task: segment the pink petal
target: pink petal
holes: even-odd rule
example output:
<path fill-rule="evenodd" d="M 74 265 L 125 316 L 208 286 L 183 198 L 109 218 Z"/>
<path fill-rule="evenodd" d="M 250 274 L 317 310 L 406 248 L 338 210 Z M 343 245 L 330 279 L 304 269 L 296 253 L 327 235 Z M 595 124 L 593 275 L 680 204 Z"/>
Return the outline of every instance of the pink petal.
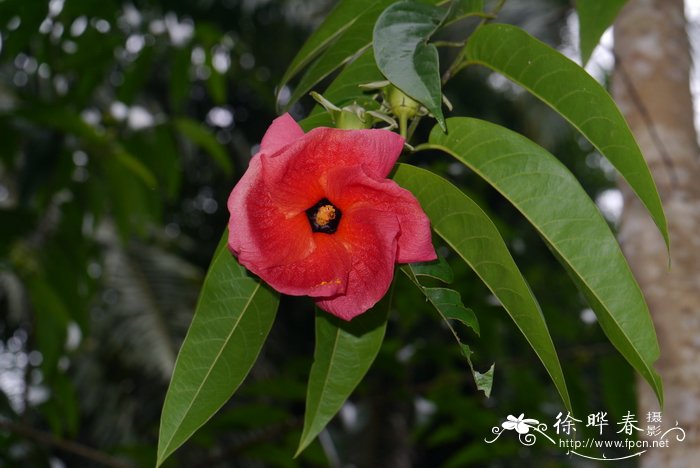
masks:
<path fill-rule="evenodd" d="M 260 147 L 260 151 L 268 155 L 272 155 L 284 147 L 303 137 L 304 133 L 301 128 L 287 112 L 274 120 L 266 132 L 262 140 Z"/>
<path fill-rule="evenodd" d="M 387 292 L 393 278 L 394 266 L 394 254 L 399 226 L 396 217 L 381 211 L 362 210 L 362 211 L 344 213 L 336 235 L 345 245 L 352 263 L 345 293 L 327 298 L 317 299 L 317 305 L 322 309 L 344 320 L 349 320 L 373 307 Z"/>
<path fill-rule="evenodd" d="M 240 263 L 254 271 L 281 264 L 291 263 L 307 256 L 314 248 L 310 227 L 305 216 L 289 216 L 277 208 L 271 201 L 271 189 L 266 185 L 262 163 L 261 155 L 256 155 L 251 161 L 248 169 L 234 189 L 228 199 L 228 208 L 230 213 L 228 246 L 238 257 Z"/>
<path fill-rule="evenodd" d="M 360 130 L 340 131 L 343 133 L 333 132 L 336 137 L 346 166 L 361 164 L 368 175 L 376 179 L 384 179 L 392 169 L 403 149 L 404 139 L 396 133 L 379 129 L 372 129 L 368 130 Z"/>
<path fill-rule="evenodd" d="M 291 295 L 305 295 L 313 297 L 326 297 L 346 293 L 349 283 L 349 273 L 352 267 L 352 262 L 345 245 L 335 236 L 322 233 L 313 233 L 314 248 L 306 257 L 292 263 L 279 265 L 259 270 L 251 270 L 259 276 L 279 292 Z M 287 237 L 282 231 L 279 235 Z"/>
<path fill-rule="evenodd" d="M 346 168 L 329 172 L 327 186 L 327 197 L 331 200 L 341 200 L 344 205 L 353 209 L 369 208 L 394 214 L 399 222 L 400 232 L 398 238 L 396 261 L 400 263 L 407 263 L 433 260 L 437 258 L 431 239 L 430 221 L 411 192 L 398 186 L 394 181 L 388 179 L 376 180 L 369 178 L 361 171 Z"/>
<path fill-rule="evenodd" d="M 373 179 L 382 179 L 389 173 L 399 156 L 403 147 L 403 138 L 396 134 L 385 130 L 343 130 L 327 128 L 318 128 L 311 131 L 302 138 L 294 142 L 282 152 L 269 159 L 268 169 L 270 177 L 276 180 L 290 179 L 292 185 L 299 175 L 322 181 L 326 171 L 332 168 L 362 166 L 367 174 Z M 300 193 L 304 188 L 304 183 L 296 182 Z"/>

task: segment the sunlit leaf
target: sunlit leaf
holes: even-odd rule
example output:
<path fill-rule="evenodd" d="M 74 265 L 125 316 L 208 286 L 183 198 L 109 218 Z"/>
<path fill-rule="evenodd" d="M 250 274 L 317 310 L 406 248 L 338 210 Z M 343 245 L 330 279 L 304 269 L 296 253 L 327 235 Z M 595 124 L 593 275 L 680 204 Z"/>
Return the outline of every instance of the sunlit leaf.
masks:
<path fill-rule="evenodd" d="M 658 227 L 668 246 L 669 242 L 666 219 L 656 187 L 644 158 L 625 120 L 606 90 L 579 66 L 555 50 L 516 27 L 503 24 L 491 24 L 478 29 L 470 38 L 467 47 L 467 59 L 490 67 L 522 86 L 546 103 L 565 118 L 587 138 L 617 169 L 647 208 Z"/>
<path fill-rule="evenodd" d="M 447 11 L 425 3 L 410 1 L 401 1 L 390 6 L 378 17 L 373 33 L 373 46 L 378 67 L 385 77 L 406 94 L 422 104 L 433 114 L 444 129 L 444 119 L 441 108 L 442 104 L 442 95 L 437 47 L 427 42 L 446 17 Z"/>
<path fill-rule="evenodd" d="M 311 368 L 308 386 L 303 430 L 297 451 L 297 456 L 310 444 L 338 411 L 365 375 L 377 355 L 382 344 L 391 303 L 391 290 L 375 307 L 349 322 L 339 319 L 321 310 L 317 310 L 316 319 L 316 345 L 314 355 L 314 362 Z"/>
<path fill-rule="evenodd" d="M 434 231 L 466 262 L 499 300 L 532 347 L 550 375 L 566 406 L 571 409 L 570 400 L 557 354 L 539 305 L 517 267 L 495 225 L 477 204 L 452 184 L 432 172 L 404 164 L 400 164 L 393 177 L 396 182 L 414 194 L 429 217 Z M 432 133 L 442 133 L 437 125 Z M 449 135 L 459 135 L 458 131 L 451 130 Z"/>
<path fill-rule="evenodd" d="M 545 150 L 522 136 L 497 125 L 471 118 L 448 118 L 449 134 L 444 134 L 439 127 L 434 127 L 427 147 L 444 151 L 461 161 L 495 188 L 518 209 L 537 230 L 570 273 L 587 298 L 607 336 L 628 361 L 653 387 L 660 401 L 662 397 L 661 380 L 651 364 L 658 358 L 659 350 L 654 329 L 646 303 L 614 236 L 605 220 L 579 183 L 563 164 Z"/>
<path fill-rule="evenodd" d="M 213 259 L 203 285 L 193 320 L 179 353 L 162 411 L 157 455 L 159 465 L 213 415 L 228 400 L 245 378 L 258 356 L 274 320 L 278 304 L 278 295 L 258 279 L 251 277 L 243 267 L 239 265 L 225 245 L 226 233 Z"/>

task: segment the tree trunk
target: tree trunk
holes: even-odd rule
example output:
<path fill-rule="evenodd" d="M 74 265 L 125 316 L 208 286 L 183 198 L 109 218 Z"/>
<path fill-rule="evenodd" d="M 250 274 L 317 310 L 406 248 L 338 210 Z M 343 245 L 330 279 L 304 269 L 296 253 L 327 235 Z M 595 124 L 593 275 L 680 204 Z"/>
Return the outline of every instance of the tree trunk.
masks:
<path fill-rule="evenodd" d="M 665 402 L 662 414 L 662 431 L 677 424 L 686 431 L 686 439 L 680 442 L 671 437 L 669 448 L 650 448 L 641 458 L 641 467 L 682 467 L 697 466 L 700 455 L 700 163 L 689 83 L 691 60 L 682 0 L 630 0 L 619 16 L 615 26 L 615 43 L 616 65 L 613 86 L 613 93 L 640 145 L 657 183 L 668 219 L 671 239 L 671 270 L 667 268 L 666 252 L 662 239 L 648 214 L 626 184 L 620 183 L 625 202 L 619 233 L 621 244 L 649 304 L 656 328 L 661 349 L 661 357 L 656 366 L 662 377 L 665 389 Z M 647 421 L 648 412 L 660 411 L 653 393 L 647 384 L 640 380 L 638 386 L 639 408 L 636 416 L 641 428 L 660 424 Z"/>

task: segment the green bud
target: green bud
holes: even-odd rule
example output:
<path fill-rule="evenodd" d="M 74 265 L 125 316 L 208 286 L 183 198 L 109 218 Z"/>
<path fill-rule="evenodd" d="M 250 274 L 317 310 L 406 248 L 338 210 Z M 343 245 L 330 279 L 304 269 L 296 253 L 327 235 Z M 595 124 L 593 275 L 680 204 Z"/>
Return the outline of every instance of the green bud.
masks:
<path fill-rule="evenodd" d="M 410 119 L 416 116 L 420 108 L 420 103 L 419 103 L 391 84 L 386 90 L 387 100 L 393 114 L 401 119 Z"/>
<path fill-rule="evenodd" d="M 356 105 L 352 105 L 343 108 L 334 114 L 336 128 L 349 130 L 356 129 L 365 129 L 370 128 L 372 123 L 371 119 L 366 118 L 364 109 Z"/>

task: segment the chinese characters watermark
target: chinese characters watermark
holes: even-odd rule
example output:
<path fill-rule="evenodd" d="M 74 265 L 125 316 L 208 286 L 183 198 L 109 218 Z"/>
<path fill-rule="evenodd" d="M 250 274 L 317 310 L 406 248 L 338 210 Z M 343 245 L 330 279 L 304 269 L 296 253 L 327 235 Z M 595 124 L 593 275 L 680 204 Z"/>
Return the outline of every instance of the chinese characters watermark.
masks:
<path fill-rule="evenodd" d="M 592 438 L 576 438 L 577 426 L 583 424 L 584 420 L 576 418 L 568 412 L 564 415 L 561 411 L 556 417 L 549 435 L 547 424 L 531 418 L 525 418 L 524 412 L 518 416 L 508 415 L 505 421 L 499 426 L 494 426 L 491 431 L 495 436 L 491 440 L 483 439 L 488 443 L 494 443 L 504 432 L 515 431 L 522 446 L 531 446 L 535 444 L 539 435 L 555 446 L 566 449 L 568 454 L 584 458 L 601 461 L 614 461 L 640 456 L 651 448 L 668 448 L 673 441 L 682 442 L 686 438 L 685 430 L 677 425 L 664 429 L 661 412 L 648 412 L 645 419 L 647 426 L 643 429 L 635 414 L 629 411 L 618 421 L 611 422 L 607 412 L 600 411 L 586 415 L 585 427 L 597 428 L 598 435 L 602 437 L 606 428 L 615 429 L 617 439 Z M 613 457 L 605 457 L 605 449 L 621 449 L 629 451 L 628 455 Z M 578 452 L 582 449 L 595 449 L 604 450 L 602 458 Z M 636 436 L 643 434 L 646 438 L 637 441 Z"/>

